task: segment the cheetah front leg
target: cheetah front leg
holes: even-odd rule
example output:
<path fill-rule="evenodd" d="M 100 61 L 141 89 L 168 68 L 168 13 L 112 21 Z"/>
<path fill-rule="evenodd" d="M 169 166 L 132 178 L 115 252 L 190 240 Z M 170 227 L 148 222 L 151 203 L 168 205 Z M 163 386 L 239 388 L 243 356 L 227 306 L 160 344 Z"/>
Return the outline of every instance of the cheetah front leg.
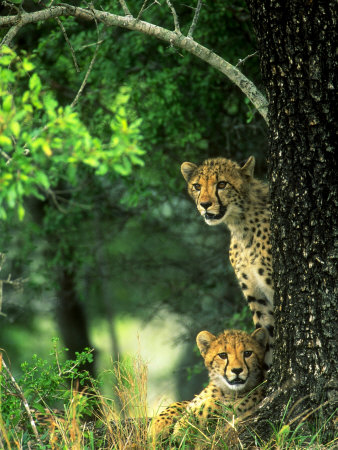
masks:
<path fill-rule="evenodd" d="M 169 435 L 173 429 L 174 425 L 184 413 L 186 409 L 190 402 L 188 401 L 183 401 L 181 402 L 177 402 L 171 405 L 158 415 L 153 418 L 150 425 L 149 432 L 151 440 L 154 442 L 168 438 Z"/>
<path fill-rule="evenodd" d="M 180 442 L 186 437 L 190 438 L 194 434 L 199 434 L 199 432 L 203 433 L 208 424 L 218 419 L 222 410 L 222 405 L 217 401 L 210 399 L 202 401 L 196 397 L 188 406 L 186 411 L 182 417 L 175 424 L 173 432 L 173 437 L 176 442 Z"/>

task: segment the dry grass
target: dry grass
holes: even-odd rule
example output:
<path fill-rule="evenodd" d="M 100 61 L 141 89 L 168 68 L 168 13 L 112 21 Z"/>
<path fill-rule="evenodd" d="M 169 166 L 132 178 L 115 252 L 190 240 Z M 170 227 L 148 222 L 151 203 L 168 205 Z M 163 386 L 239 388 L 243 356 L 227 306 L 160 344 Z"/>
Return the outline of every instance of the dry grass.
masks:
<path fill-rule="evenodd" d="M 70 389 L 70 397 L 61 413 L 48 409 L 47 404 L 44 412 L 32 412 L 31 417 L 37 427 L 38 437 L 31 431 L 26 420 L 26 428 L 21 424 L 13 428 L 6 427 L 0 411 L 0 449 L 39 449 L 106 450 L 111 449 L 122 450 L 167 449 L 172 448 L 205 450 L 246 449 L 246 448 L 267 450 L 272 449 L 284 450 L 309 449 L 331 449 L 338 448 L 338 440 L 333 441 L 325 445 L 321 444 L 321 436 L 326 424 L 317 427 L 317 431 L 311 431 L 306 421 L 301 422 L 294 430 L 287 422 L 287 417 L 283 417 L 280 425 L 274 428 L 270 442 L 263 442 L 252 430 L 250 446 L 241 441 L 241 429 L 235 422 L 231 423 L 225 418 L 221 417 L 213 430 L 199 430 L 194 427 L 180 443 L 169 443 L 155 444 L 150 442 L 148 432 L 147 401 L 147 367 L 139 356 L 135 360 L 117 363 L 104 374 L 114 379 L 114 399 L 103 397 L 98 390 L 86 388 L 81 391 L 78 385 Z M 90 409 L 88 417 L 87 407 L 89 403 L 97 407 Z M 0 359 L 0 377 L 1 375 L 1 357 Z"/>

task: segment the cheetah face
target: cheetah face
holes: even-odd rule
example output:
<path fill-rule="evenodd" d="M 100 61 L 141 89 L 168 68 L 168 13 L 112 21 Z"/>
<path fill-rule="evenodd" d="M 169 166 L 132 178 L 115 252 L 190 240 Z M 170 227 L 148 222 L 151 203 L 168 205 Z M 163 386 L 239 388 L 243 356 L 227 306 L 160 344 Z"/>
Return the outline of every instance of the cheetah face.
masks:
<path fill-rule="evenodd" d="M 217 225 L 223 221 L 227 213 L 231 213 L 231 188 L 228 187 L 226 181 L 217 182 L 217 176 L 213 176 L 208 179 L 204 179 L 199 176 L 195 176 L 189 183 L 189 192 L 196 204 L 198 210 L 208 225 Z"/>
<path fill-rule="evenodd" d="M 188 184 L 188 192 L 194 200 L 198 210 L 207 224 L 212 226 L 222 223 L 230 223 L 235 222 L 241 218 L 242 213 L 243 197 L 247 190 L 248 181 L 252 178 L 254 163 L 254 159 L 251 157 L 242 169 L 238 164 L 224 158 L 218 158 L 206 160 L 200 167 L 192 163 L 186 162 L 182 164 L 181 169 L 182 173 Z"/>
<path fill-rule="evenodd" d="M 217 337 L 206 331 L 199 333 L 197 337 L 197 344 L 205 361 L 205 364 L 208 369 L 210 380 L 214 382 L 220 389 L 227 392 L 234 391 L 248 392 L 258 385 L 263 379 L 263 367 L 265 351 L 267 339 L 267 335 L 265 329 L 259 329 L 250 335 L 242 331 L 234 330 L 225 331 Z"/>
<path fill-rule="evenodd" d="M 246 360 L 248 360 L 253 357 L 253 351 L 245 351 L 241 348 L 238 348 L 235 354 L 224 352 L 219 353 L 215 359 L 212 367 L 210 371 L 210 377 L 221 390 L 224 386 L 228 389 L 236 391 L 241 391 L 246 389 L 246 386 L 252 377 L 252 370 L 250 374 L 250 371 Z"/>

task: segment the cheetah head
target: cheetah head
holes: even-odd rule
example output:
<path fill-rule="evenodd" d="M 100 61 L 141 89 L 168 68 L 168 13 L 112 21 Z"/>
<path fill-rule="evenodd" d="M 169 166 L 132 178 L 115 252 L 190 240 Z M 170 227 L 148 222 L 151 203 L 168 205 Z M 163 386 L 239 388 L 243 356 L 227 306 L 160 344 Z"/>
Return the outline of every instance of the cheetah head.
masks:
<path fill-rule="evenodd" d="M 229 330 L 222 333 L 217 337 L 207 331 L 200 332 L 197 336 L 196 341 L 209 373 L 209 378 L 221 389 L 227 391 L 234 391 L 249 392 L 260 383 L 263 381 L 263 376 L 264 358 L 267 340 L 267 335 L 265 329 L 261 328 L 254 331 L 251 335 L 243 331 L 235 330 Z"/>
<path fill-rule="evenodd" d="M 242 211 L 243 199 L 247 193 L 249 184 L 253 177 L 255 160 L 252 155 L 247 161 L 243 167 L 234 162 L 224 158 L 215 158 L 206 160 L 199 166 L 190 162 L 184 162 L 181 166 L 181 172 L 188 185 L 188 192 L 195 202 L 198 210 L 208 225 L 216 225 L 220 223 L 234 223 L 241 217 Z"/>

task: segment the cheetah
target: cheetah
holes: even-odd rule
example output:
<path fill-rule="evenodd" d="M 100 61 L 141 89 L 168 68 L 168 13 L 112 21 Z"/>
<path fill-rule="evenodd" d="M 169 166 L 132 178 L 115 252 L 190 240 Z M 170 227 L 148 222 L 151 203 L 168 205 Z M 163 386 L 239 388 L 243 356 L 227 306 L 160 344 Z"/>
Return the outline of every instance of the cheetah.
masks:
<path fill-rule="evenodd" d="M 244 295 L 252 312 L 254 325 L 258 328 L 264 327 L 268 332 L 269 339 L 267 345 L 265 360 L 265 371 L 270 368 L 272 361 L 274 326 L 273 299 L 274 293 L 272 277 L 272 264 L 270 238 L 270 203 L 268 186 L 253 177 L 255 160 L 252 155 L 242 167 L 237 163 L 222 157 L 207 159 L 199 166 L 189 162 L 184 162 L 181 166 L 181 171 L 188 185 L 188 192 L 195 202 L 198 210 L 208 225 L 212 226 L 224 223 L 229 228 L 231 235 L 229 254 L 230 260 Z"/>
<path fill-rule="evenodd" d="M 187 401 L 174 403 L 153 419 L 150 430 L 153 441 L 158 442 L 168 438 L 171 433 L 174 440 L 181 440 L 191 425 L 202 431 L 210 424 L 225 416 L 229 421 L 236 417 L 240 420 L 252 414 L 256 406 L 264 397 L 264 358 L 268 336 L 264 327 L 256 330 L 251 334 L 237 330 L 228 330 L 216 336 L 207 331 L 203 331 L 198 334 L 196 339 L 197 345 L 204 360 L 209 376 L 209 385 L 191 401 Z"/>

